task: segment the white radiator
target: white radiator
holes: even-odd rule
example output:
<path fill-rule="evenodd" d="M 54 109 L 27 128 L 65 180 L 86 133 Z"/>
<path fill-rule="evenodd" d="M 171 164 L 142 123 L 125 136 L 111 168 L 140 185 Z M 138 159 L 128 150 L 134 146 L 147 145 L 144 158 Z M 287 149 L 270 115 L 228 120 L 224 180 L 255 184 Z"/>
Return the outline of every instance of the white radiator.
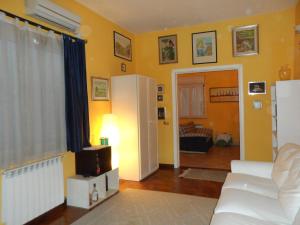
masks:
<path fill-rule="evenodd" d="M 31 164 L 19 168 L 6 171 L 3 175 L 2 184 L 2 216 L 3 222 L 7 225 L 21 225 L 31 220 L 57 206 L 64 202 L 64 187 L 63 174 L 62 157 L 61 156 Z"/>

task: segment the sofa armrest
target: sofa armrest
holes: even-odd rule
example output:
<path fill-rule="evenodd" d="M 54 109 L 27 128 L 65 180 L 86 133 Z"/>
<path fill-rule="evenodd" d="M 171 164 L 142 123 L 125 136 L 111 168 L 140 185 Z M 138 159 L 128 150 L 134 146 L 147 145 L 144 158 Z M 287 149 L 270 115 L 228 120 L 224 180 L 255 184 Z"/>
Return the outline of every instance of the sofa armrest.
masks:
<path fill-rule="evenodd" d="M 267 178 L 271 179 L 273 166 L 273 163 L 269 162 L 248 161 L 246 161 L 238 160 L 235 160 L 231 161 L 231 169 L 232 173 L 239 173 L 256 176 L 260 177 Z"/>

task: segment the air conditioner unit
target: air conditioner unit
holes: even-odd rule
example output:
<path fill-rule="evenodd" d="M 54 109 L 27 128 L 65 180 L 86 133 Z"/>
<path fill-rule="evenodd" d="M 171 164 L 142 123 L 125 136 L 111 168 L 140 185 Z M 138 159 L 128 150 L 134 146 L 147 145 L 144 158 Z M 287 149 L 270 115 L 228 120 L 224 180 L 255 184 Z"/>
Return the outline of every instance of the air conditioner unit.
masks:
<path fill-rule="evenodd" d="M 73 13 L 67 10 L 48 0 L 25 0 L 26 10 L 27 15 L 43 20 L 54 25 L 56 25 L 60 27 L 65 28 L 75 33 L 79 32 L 80 22 L 81 18 Z"/>

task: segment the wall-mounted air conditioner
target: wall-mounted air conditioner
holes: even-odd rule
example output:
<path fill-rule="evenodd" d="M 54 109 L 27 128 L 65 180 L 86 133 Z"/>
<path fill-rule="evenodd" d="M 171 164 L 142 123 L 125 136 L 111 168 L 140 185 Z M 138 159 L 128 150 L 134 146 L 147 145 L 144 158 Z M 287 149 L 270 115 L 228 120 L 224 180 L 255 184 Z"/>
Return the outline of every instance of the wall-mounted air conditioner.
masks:
<path fill-rule="evenodd" d="M 72 31 L 72 32 L 76 33 L 79 31 L 80 23 L 80 17 L 69 11 L 48 0 L 25 0 L 26 11 L 27 15 L 40 19 L 57 26 L 65 28 Z"/>

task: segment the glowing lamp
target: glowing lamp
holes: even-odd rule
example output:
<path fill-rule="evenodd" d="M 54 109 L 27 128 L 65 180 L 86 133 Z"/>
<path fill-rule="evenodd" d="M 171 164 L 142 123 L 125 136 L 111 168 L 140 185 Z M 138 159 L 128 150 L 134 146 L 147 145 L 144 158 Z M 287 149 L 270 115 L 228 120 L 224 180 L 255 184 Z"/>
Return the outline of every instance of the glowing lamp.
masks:
<path fill-rule="evenodd" d="M 115 115 L 111 114 L 104 114 L 103 117 L 102 122 L 101 137 L 105 137 L 108 138 L 108 143 L 111 147 L 112 151 L 112 167 L 113 169 L 118 167 L 119 163 L 119 158 L 118 147 L 120 138 L 119 135 L 119 131 L 117 123 L 117 118 Z"/>

